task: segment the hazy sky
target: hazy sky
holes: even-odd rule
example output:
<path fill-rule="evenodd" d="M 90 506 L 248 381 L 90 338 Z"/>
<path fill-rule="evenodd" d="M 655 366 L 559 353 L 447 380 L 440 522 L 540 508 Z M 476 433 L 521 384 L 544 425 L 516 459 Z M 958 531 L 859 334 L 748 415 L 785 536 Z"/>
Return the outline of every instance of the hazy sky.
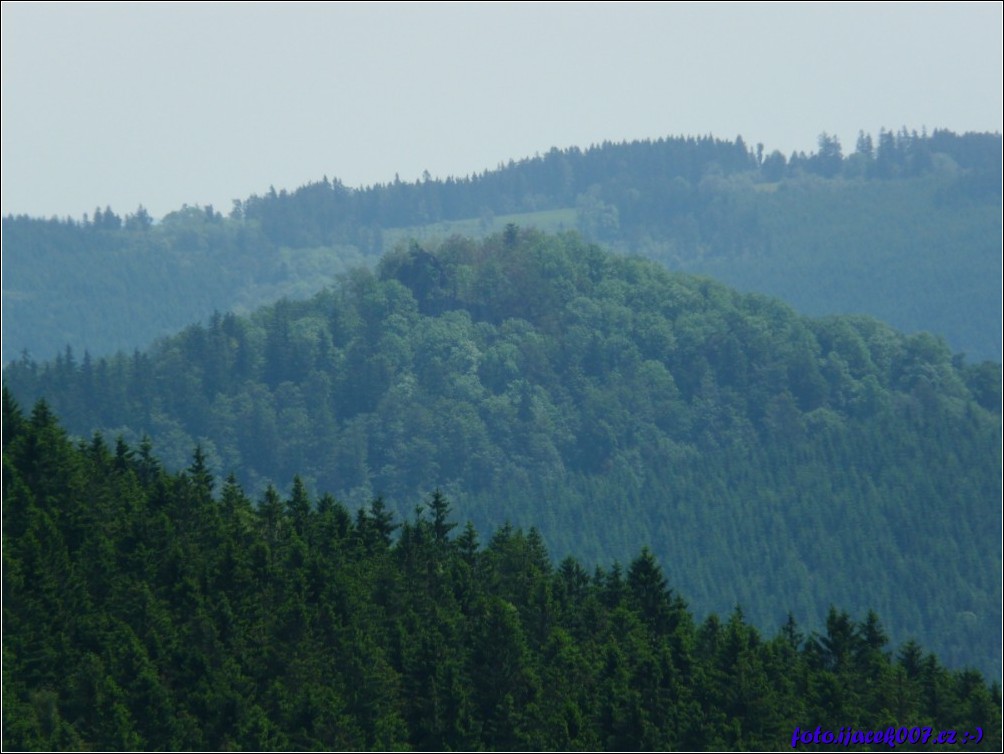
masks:
<path fill-rule="evenodd" d="M 675 135 L 712 135 L 784 151 L 814 149 L 820 132 L 834 133 L 851 152 L 858 132 L 900 128 L 1002 131 L 1002 4 L 644 4 L 328 4 L 46 4 L 2 3 L 2 212 L 79 217 L 107 204 L 123 215 L 142 203 L 156 217 L 187 204 L 212 204 L 226 214 L 236 197 L 298 186 L 326 175 L 352 186 L 418 178 L 426 169 L 435 177 L 462 176 L 556 147 Z"/>

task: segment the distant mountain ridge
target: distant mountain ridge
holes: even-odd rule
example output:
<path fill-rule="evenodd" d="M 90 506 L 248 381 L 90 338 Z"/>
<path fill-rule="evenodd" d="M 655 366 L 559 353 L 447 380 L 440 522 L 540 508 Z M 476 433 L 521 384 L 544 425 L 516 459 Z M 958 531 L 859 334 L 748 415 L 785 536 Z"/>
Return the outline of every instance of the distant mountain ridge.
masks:
<path fill-rule="evenodd" d="M 468 178 L 391 183 L 354 190 L 328 179 L 235 202 L 228 218 L 212 208 L 185 207 L 154 225 L 142 208 L 124 218 L 107 207 L 81 222 L 8 217 L 3 220 L 4 274 L 4 364 L 27 349 L 34 358 L 48 358 L 68 346 L 100 356 L 141 346 L 219 311 L 248 311 L 283 296 L 307 297 L 353 266 L 374 263 L 402 229 L 432 228 L 467 220 L 464 233 L 497 231 L 496 217 L 560 210 L 574 213 L 574 226 L 587 238 L 619 250 L 654 258 L 673 268 L 711 275 L 741 289 L 779 296 L 807 314 L 867 313 L 909 332 L 926 330 L 942 337 L 973 360 L 1001 360 L 1001 135 L 901 132 L 860 137 L 853 153 L 845 155 L 838 139 L 822 134 L 818 153 L 786 156 L 735 140 L 681 137 L 548 151 Z"/>

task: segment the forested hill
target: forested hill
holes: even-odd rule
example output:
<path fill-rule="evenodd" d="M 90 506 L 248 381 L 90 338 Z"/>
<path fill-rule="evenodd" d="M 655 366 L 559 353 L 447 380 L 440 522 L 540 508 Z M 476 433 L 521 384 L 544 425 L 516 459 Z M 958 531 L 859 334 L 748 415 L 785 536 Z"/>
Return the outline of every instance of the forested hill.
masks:
<path fill-rule="evenodd" d="M 99 356 L 140 346 L 218 311 L 248 311 L 284 296 L 306 297 L 349 267 L 374 260 L 399 237 L 495 232 L 511 221 L 552 230 L 576 228 L 589 240 L 656 259 L 669 267 L 713 276 L 739 288 L 779 296 L 805 314 L 866 313 L 908 332 L 931 331 L 974 359 L 1001 359 L 1001 135 L 901 132 L 862 137 L 848 155 L 836 138 L 822 134 L 818 153 L 785 156 L 742 141 L 683 137 L 555 150 L 465 178 L 392 183 L 353 190 L 327 178 L 292 191 L 281 190 L 235 202 L 227 218 L 211 207 L 184 207 L 156 224 L 142 208 L 123 217 L 106 207 L 81 220 L 3 219 L 4 315 L 3 362 L 10 363 L 26 348 L 35 359 L 49 358 L 67 345 Z"/>
<path fill-rule="evenodd" d="M 1001 689 L 971 670 L 951 670 L 915 642 L 891 645 L 879 617 L 871 611 L 857 620 L 838 608 L 829 609 L 823 630 L 807 633 L 791 618 L 777 631 L 762 633 L 739 611 L 697 620 L 652 553 L 642 548 L 626 567 L 588 569 L 571 557 L 554 566 L 537 532 L 504 527 L 481 536 L 471 524 L 457 529 L 446 498 L 435 492 L 405 520 L 390 516 L 378 500 L 354 514 L 326 494 L 314 499 L 297 483 L 287 498 L 270 488 L 255 506 L 233 480 L 216 488 L 200 454 L 183 474 L 166 474 L 148 448 L 93 441 L 71 444 L 44 402 L 25 415 L 3 392 L 3 749 L 8 750 L 544 750 L 791 750 L 834 750 L 834 740 L 865 750 L 1001 751 Z"/>
<path fill-rule="evenodd" d="M 4 383 L 24 405 L 44 396 L 73 432 L 88 437 L 95 428 L 135 445 L 147 434 L 170 468 L 183 469 L 197 443 L 214 474 L 234 473 L 257 496 L 270 481 L 285 490 L 297 473 L 308 490 L 326 490 L 353 507 L 382 495 L 389 512 L 406 519 L 421 496 L 438 487 L 454 501 L 459 515 L 486 532 L 502 525 L 536 526 L 550 551 L 596 563 L 626 562 L 648 544 L 699 614 L 730 612 L 738 603 L 756 626 L 776 627 L 789 610 L 808 628 L 822 627 L 831 603 L 853 612 L 879 611 L 894 641 L 921 640 L 953 668 L 972 664 L 996 679 L 1000 674 L 1001 576 L 1001 369 L 997 363 L 968 364 L 932 335 L 904 335 L 868 317 L 806 319 L 774 299 L 737 293 L 707 279 L 668 272 L 653 262 L 606 253 L 575 235 L 549 236 L 513 226 L 481 242 L 457 237 L 429 249 L 414 245 L 385 256 L 375 273 L 360 270 L 309 301 L 278 303 L 247 318 L 220 315 L 134 355 L 95 360 L 66 354 L 48 364 L 20 361 L 4 370 Z"/>

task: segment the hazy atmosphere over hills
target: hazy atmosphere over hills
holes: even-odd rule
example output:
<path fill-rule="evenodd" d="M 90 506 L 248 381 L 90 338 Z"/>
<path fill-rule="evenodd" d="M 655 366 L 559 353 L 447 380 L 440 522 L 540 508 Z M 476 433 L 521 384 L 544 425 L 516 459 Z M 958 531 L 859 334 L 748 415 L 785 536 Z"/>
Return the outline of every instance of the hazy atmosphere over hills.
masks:
<path fill-rule="evenodd" d="M 814 149 L 819 132 L 835 133 L 848 149 L 860 129 L 876 135 L 880 128 L 1002 132 L 1002 13 L 1000 3 L 848 4 L 653 3 L 517 4 L 290 3 L 149 5 L 4 2 L 2 6 L 2 214 L 79 217 L 99 206 L 129 213 L 142 203 L 157 219 L 183 205 L 212 205 L 226 214 L 233 199 L 316 180 L 326 173 L 355 188 L 400 179 L 460 177 L 549 149 L 670 135 L 743 137 L 786 154 Z"/>
<path fill-rule="evenodd" d="M 3 745 L 5 749 L 380 750 L 773 750 L 843 743 L 1000 750 L 1002 730 L 1002 5 L 498 4 L 146 5 L 3 3 Z"/>

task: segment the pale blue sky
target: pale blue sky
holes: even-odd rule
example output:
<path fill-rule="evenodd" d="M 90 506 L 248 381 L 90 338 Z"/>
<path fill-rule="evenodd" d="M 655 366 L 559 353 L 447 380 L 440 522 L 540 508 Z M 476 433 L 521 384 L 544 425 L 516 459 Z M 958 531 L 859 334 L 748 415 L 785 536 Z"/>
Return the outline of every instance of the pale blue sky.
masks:
<path fill-rule="evenodd" d="M 187 204 L 212 204 L 227 213 L 234 198 L 299 185 L 326 175 L 352 186 L 418 178 L 424 169 L 438 177 L 471 174 L 551 148 L 672 135 L 710 134 L 788 152 L 813 149 L 820 132 L 836 133 L 851 152 L 858 130 L 912 128 L 1002 131 L 1002 6 L 1000 2 L 935 4 L 487 4 L 402 6 L 395 4 L 47 4 L 2 3 L 2 212 L 79 217 L 107 204 L 122 215 L 143 203 L 156 217 Z"/>

